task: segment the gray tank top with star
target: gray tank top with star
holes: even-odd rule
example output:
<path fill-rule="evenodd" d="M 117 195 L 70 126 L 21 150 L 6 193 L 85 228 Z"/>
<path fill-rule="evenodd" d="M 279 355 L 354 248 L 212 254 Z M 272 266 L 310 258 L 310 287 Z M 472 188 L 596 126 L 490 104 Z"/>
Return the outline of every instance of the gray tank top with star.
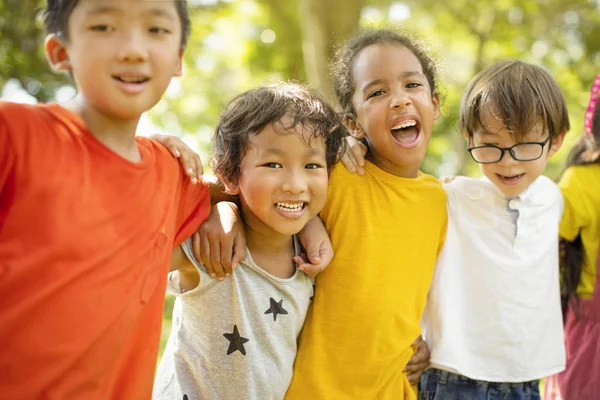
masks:
<path fill-rule="evenodd" d="M 247 250 L 247 256 L 230 277 L 222 281 L 210 277 L 204 268 L 194 259 L 190 239 L 181 245 L 185 253 L 198 269 L 201 277 L 199 286 L 189 292 L 181 293 L 177 271 L 169 273 L 168 292 L 176 296 L 170 337 L 158 370 L 153 390 L 153 400 L 244 399 L 282 399 L 291 381 L 293 365 L 297 350 L 297 340 L 303 325 L 309 304 L 314 292 L 313 280 L 297 269 L 292 277 L 284 279 L 273 276 L 256 265 Z M 299 246 L 294 237 L 296 253 Z"/>

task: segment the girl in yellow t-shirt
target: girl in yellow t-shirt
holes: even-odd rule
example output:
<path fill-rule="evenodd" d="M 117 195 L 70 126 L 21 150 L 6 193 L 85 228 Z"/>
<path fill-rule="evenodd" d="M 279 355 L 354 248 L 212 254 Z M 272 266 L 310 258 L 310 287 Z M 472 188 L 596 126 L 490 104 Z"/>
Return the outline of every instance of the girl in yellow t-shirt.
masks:
<path fill-rule="evenodd" d="M 544 399 L 549 400 L 575 399 L 582 400 L 590 400 L 600 398 L 600 298 L 599 250 L 600 234 L 600 109 L 597 105 L 600 86 L 600 74 L 593 84 L 591 101 L 586 114 L 586 132 L 573 148 L 568 157 L 567 168 L 562 177 L 559 185 L 563 194 L 565 207 L 559 231 L 561 236 L 563 249 L 561 257 L 563 308 L 565 324 L 565 335 L 567 354 L 567 369 L 563 372 L 547 379 Z"/>

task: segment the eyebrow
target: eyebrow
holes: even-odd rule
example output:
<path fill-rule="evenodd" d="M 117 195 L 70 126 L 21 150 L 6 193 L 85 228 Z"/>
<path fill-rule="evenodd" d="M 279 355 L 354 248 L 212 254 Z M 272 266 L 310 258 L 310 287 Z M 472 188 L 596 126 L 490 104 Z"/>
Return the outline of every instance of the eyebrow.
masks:
<path fill-rule="evenodd" d="M 119 8 L 112 6 L 101 5 L 92 9 L 87 12 L 86 16 L 92 16 L 102 14 L 111 14 L 120 12 Z M 168 11 L 163 8 L 158 8 L 156 7 L 145 11 L 141 14 L 168 18 L 172 20 L 177 19 L 172 13 Z"/>
<path fill-rule="evenodd" d="M 417 76 L 423 79 L 426 79 L 425 75 L 422 73 L 418 71 L 406 71 L 399 76 L 399 78 L 404 79 L 405 79 L 412 76 Z M 362 91 L 364 91 L 371 87 L 379 84 L 383 82 L 385 80 L 381 79 L 375 79 L 375 80 L 368 82 L 362 87 Z"/>
<path fill-rule="evenodd" d="M 282 155 L 284 152 L 279 149 L 273 148 L 266 148 L 262 153 L 263 156 L 274 155 Z M 305 154 L 308 156 L 312 156 L 319 155 L 322 153 L 320 150 L 310 147 L 310 150 L 307 150 Z"/>

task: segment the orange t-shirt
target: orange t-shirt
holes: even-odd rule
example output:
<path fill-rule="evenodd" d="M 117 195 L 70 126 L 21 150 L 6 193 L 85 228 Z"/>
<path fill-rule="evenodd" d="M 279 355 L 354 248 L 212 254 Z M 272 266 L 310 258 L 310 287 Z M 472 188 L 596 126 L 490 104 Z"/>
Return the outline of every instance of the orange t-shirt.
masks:
<path fill-rule="evenodd" d="M 209 191 L 205 184 L 192 185 L 175 159 L 161 146 L 145 138 L 136 138 L 143 160 L 138 163 L 129 162 L 109 150 L 92 135 L 78 116 L 56 104 L 30 106 L 0 102 L 0 396 L 3 400 L 22 399 L 150 399 L 160 336 L 168 264 L 172 248 L 191 235 L 209 213 Z"/>

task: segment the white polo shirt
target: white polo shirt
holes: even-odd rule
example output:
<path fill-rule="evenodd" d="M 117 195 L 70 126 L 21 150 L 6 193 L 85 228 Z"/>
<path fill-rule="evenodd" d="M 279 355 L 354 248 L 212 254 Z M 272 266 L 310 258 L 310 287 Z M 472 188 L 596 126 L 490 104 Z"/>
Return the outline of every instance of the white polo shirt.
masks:
<path fill-rule="evenodd" d="M 562 371 L 565 367 L 565 354 L 559 286 L 558 255 L 558 227 L 563 209 L 563 200 L 559 187 L 548 178 L 541 176 L 516 198 L 506 199 L 489 180 L 460 177 L 445 185 L 448 196 L 448 229 L 445 245 L 439 257 L 423 320 L 423 332 L 432 354 L 431 363 L 433 367 L 467 376 L 472 379 L 496 382 L 520 382 L 538 379 Z"/>

